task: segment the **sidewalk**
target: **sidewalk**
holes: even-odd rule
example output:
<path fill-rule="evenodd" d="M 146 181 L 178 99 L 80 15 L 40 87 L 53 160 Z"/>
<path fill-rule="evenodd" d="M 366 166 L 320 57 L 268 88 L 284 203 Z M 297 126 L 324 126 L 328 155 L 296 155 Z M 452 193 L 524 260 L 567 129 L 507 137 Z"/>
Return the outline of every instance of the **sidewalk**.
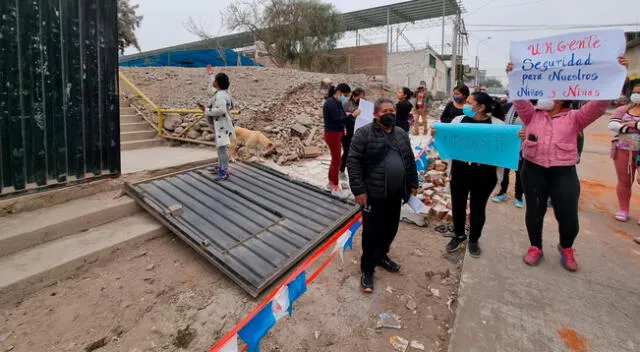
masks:
<path fill-rule="evenodd" d="M 481 259 L 465 258 L 460 289 L 459 304 L 449 352 L 522 351 L 566 351 L 575 352 L 598 351 L 612 352 L 640 350 L 640 281 L 637 276 L 640 271 L 640 245 L 633 243 L 632 238 L 640 234 L 640 228 L 635 221 L 625 224 L 616 223 L 610 214 L 616 208 L 615 191 L 615 176 L 611 160 L 600 153 L 592 153 L 586 148 L 579 171 L 582 182 L 581 215 L 581 232 L 575 244 L 580 271 L 574 274 L 565 271 L 559 264 L 560 257 L 556 249 L 558 238 L 557 224 L 550 209 L 545 224 L 544 244 L 545 257 L 539 267 L 530 268 L 521 261 L 529 245 L 524 222 L 524 211 L 515 209 L 511 202 L 488 206 L 488 220 L 482 241 L 483 255 Z M 606 134 L 606 121 L 599 121 L 587 132 Z M 640 213 L 638 187 L 634 185 L 636 193 L 632 198 L 634 216 Z M 596 147 L 600 144 L 587 137 L 586 143 Z"/>
<path fill-rule="evenodd" d="M 121 153 L 122 174 L 128 174 L 143 171 L 157 170 L 187 164 L 194 162 L 212 160 L 218 156 L 214 147 L 193 147 L 189 146 L 175 147 L 166 147 L 158 147 L 125 151 Z"/>

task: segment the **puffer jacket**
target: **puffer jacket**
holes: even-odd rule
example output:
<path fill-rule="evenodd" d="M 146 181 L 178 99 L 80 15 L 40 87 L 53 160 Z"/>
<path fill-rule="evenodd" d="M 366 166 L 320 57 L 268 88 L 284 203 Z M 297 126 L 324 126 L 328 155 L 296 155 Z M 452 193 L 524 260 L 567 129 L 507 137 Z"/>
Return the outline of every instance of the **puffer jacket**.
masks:
<path fill-rule="evenodd" d="M 234 127 L 230 111 L 233 107 L 232 98 L 230 92 L 226 90 L 220 90 L 215 93 L 208 103 L 205 114 L 214 133 L 216 147 L 221 147 L 229 145 L 234 138 L 235 140 L 235 127 Z"/>
<path fill-rule="evenodd" d="M 524 159 L 546 168 L 558 166 L 572 166 L 577 164 L 579 160 L 578 146 L 577 139 L 581 132 L 605 113 L 611 101 L 591 101 L 578 110 L 565 110 L 554 116 L 549 116 L 548 112 L 536 109 L 534 105 L 528 100 L 516 100 L 514 103 L 517 113 L 525 124 L 527 137 L 523 143 L 522 152 Z"/>
<path fill-rule="evenodd" d="M 385 159 L 389 146 L 386 141 L 385 132 L 374 122 L 356 130 L 349 152 L 347 165 L 349 172 L 349 180 L 352 193 L 356 196 L 366 193 L 371 199 L 384 199 L 388 198 L 387 189 L 387 180 Z M 418 188 L 418 178 L 414 156 L 409 137 L 401 128 L 395 127 L 393 131 L 395 143 L 400 151 L 405 170 L 405 187 L 404 202 L 408 200 L 411 194 L 411 189 Z"/>

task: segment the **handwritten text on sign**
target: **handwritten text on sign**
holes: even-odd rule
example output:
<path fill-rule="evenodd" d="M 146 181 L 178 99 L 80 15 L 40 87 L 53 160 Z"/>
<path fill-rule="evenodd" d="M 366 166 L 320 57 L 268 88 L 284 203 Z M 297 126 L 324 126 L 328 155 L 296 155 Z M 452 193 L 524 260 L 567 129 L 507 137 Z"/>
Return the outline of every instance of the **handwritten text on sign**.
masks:
<path fill-rule="evenodd" d="M 517 135 L 522 126 L 506 125 L 478 124 L 463 123 L 451 124 L 435 123 L 436 132 L 435 139 L 436 148 L 443 159 L 451 159 L 503 167 L 516 170 L 518 166 L 521 139 Z"/>
<path fill-rule="evenodd" d="M 626 69 L 618 63 L 618 57 L 624 54 L 625 46 L 625 36 L 622 30 L 606 30 L 606 31 L 574 33 L 520 42 L 512 42 L 510 54 L 514 69 L 509 75 L 510 98 L 515 99 L 591 100 L 618 99 L 626 74 Z"/>

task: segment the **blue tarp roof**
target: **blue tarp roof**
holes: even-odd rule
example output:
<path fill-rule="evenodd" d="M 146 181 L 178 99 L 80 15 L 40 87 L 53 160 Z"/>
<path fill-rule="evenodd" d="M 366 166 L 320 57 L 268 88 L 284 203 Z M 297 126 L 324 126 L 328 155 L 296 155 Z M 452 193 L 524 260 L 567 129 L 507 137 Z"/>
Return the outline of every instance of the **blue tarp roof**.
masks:
<path fill-rule="evenodd" d="M 241 55 L 232 50 L 228 49 L 217 50 L 211 49 L 205 49 L 203 50 L 177 51 L 160 53 L 160 54 L 143 58 L 133 59 L 125 61 L 120 61 L 119 65 L 125 67 L 161 67 L 165 66 L 186 67 L 207 67 L 208 65 L 217 66 L 238 66 L 238 58 L 240 58 L 240 66 L 261 66 L 252 60 Z"/>

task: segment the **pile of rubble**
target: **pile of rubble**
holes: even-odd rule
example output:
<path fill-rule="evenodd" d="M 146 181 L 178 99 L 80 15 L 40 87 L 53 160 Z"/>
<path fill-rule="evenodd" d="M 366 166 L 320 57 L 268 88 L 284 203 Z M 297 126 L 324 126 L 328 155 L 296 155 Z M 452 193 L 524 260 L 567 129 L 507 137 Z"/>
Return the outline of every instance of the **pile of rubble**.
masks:
<path fill-rule="evenodd" d="M 420 185 L 418 197 L 426 206 L 424 213 L 429 215 L 433 220 L 448 221 L 452 221 L 452 211 L 451 196 L 448 189 L 449 179 L 446 171 L 448 166 L 446 162 L 437 159 L 429 164 L 429 170 L 420 175 L 424 181 Z"/>
<path fill-rule="evenodd" d="M 241 112 L 237 117 L 237 126 L 262 132 L 276 144 L 276 152 L 272 155 L 278 163 L 282 164 L 305 157 L 314 157 L 327 151 L 323 138 L 323 127 L 322 108 L 327 91 L 327 84 L 348 83 L 352 88 L 361 87 L 365 89 L 369 100 L 374 100 L 381 96 L 388 96 L 394 98 L 396 89 L 382 82 L 368 80 L 365 75 L 331 75 L 286 69 L 251 67 L 226 67 L 214 69 L 229 75 L 231 83 L 230 90 L 234 100 L 234 108 Z M 196 109 L 198 103 L 206 103 L 210 97 L 206 69 L 192 68 L 160 67 L 162 68 L 121 68 L 122 72 L 156 104 L 163 107 L 173 109 Z M 170 114 L 164 117 L 164 128 L 170 135 L 178 136 L 193 122 L 200 116 L 196 114 Z M 214 136 L 205 118 L 181 136 L 188 139 L 203 141 L 212 141 Z M 157 118 L 134 93 L 121 84 L 121 94 L 147 113 L 148 117 L 157 123 Z"/>
<path fill-rule="evenodd" d="M 408 205 L 404 205 L 401 217 L 404 221 L 415 224 L 419 226 L 427 226 L 431 223 L 442 224 L 450 223 L 453 221 L 451 196 L 449 186 L 450 179 L 448 169 L 448 162 L 441 160 L 437 152 L 432 147 L 426 150 L 429 163 L 426 170 L 419 173 L 420 184 L 417 197 L 425 205 L 424 210 L 417 215 Z"/>

